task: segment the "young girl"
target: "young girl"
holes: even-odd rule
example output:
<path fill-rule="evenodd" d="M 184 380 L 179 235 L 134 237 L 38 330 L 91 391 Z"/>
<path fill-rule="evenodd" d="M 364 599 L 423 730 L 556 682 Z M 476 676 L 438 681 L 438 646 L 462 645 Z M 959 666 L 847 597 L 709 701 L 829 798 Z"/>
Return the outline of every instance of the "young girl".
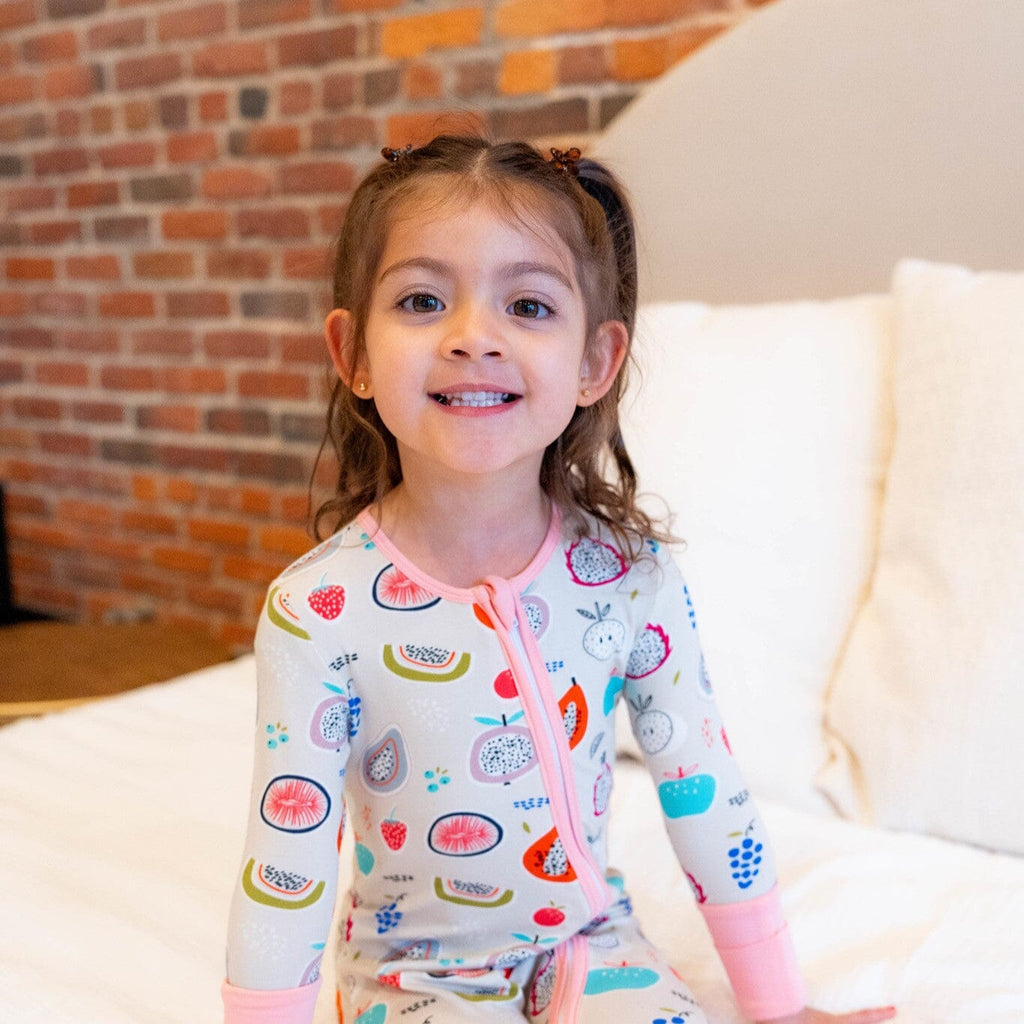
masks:
<path fill-rule="evenodd" d="M 632 221 L 620 188 L 606 170 L 572 150 L 547 160 L 526 144 L 492 145 L 478 138 L 440 137 L 422 148 L 395 151 L 356 189 L 341 234 L 327 342 L 338 376 L 328 427 L 341 464 L 337 496 L 318 513 L 341 528 L 272 583 L 257 632 L 260 718 L 248 835 L 230 921 L 224 1002 L 228 1024 L 311 1022 L 335 891 L 336 855 L 345 826 L 355 832 L 355 879 L 344 899 L 337 968 L 339 1021 L 367 1024 L 491 1022 L 705 1022 L 705 1018 L 668 959 L 645 941 L 605 851 L 616 703 L 624 699 L 659 795 L 670 835 L 744 1011 L 755 1020 L 878 1022 L 893 1015 L 888 1009 L 834 1018 L 809 1010 L 780 905 L 768 840 L 746 791 L 718 720 L 684 584 L 654 525 L 635 503 L 635 477 L 617 426 L 638 293 Z M 714 721 L 711 748 L 693 722 Z"/>

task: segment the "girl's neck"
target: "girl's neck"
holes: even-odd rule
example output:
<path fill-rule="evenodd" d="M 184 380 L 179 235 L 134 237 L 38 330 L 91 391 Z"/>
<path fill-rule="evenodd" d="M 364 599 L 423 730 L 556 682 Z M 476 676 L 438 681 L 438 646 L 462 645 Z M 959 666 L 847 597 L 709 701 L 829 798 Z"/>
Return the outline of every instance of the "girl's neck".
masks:
<path fill-rule="evenodd" d="M 538 484 L 532 494 L 508 494 L 492 487 L 443 491 L 433 488 L 418 488 L 405 481 L 387 495 L 382 505 L 380 526 L 393 543 L 423 572 L 452 587 L 470 588 L 490 574 L 511 578 L 526 568 L 543 543 L 551 523 L 551 502 Z"/>

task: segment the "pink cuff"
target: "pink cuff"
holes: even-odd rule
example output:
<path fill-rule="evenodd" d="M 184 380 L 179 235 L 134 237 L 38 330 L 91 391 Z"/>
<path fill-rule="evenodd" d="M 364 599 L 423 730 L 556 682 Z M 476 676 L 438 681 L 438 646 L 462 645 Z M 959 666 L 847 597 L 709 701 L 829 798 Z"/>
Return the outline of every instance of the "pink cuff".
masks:
<path fill-rule="evenodd" d="M 234 986 L 225 980 L 221 990 L 225 1011 L 223 1024 L 311 1024 L 320 985 L 320 978 L 311 984 L 291 989 L 277 990 L 254 990 Z"/>
<path fill-rule="evenodd" d="M 796 1014 L 806 1005 L 806 993 L 776 886 L 764 895 L 749 901 L 729 904 L 698 904 L 701 910 L 742 1011 L 756 1022 Z"/>

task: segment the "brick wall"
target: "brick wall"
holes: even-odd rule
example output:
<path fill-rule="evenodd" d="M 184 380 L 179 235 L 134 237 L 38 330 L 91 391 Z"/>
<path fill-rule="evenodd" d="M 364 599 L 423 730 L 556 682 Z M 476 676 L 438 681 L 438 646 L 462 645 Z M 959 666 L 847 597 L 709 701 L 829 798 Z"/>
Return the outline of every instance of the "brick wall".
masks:
<path fill-rule="evenodd" d="M 653 79 L 700 44 L 748 16 L 755 0 L 212 0 L 0 0 L 0 479 L 6 483 L 15 599 L 20 605 L 69 618 L 94 619 L 141 612 L 206 628 L 239 647 L 247 645 L 267 581 L 311 544 L 307 529 L 307 486 L 319 441 L 328 376 L 320 325 L 329 305 L 329 250 L 353 182 L 379 158 L 379 148 L 429 138 L 451 113 L 474 115 L 498 136 L 524 136 L 546 143 L 586 142 Z M 321 496 L 331 474 L 325 463 L 314 490 Z"/>

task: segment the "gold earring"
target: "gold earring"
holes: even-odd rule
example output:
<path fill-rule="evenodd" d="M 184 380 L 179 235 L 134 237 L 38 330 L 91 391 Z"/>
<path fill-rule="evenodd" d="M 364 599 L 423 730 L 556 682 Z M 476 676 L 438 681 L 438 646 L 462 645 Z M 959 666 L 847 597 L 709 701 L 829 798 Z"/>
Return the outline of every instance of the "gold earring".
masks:
<path fill-rule="evenodd" d="M 358 390 L 361 392 L 365 392 L 367 388 L 365 381 L 360 381 L 358 385 Z"/>
<path fill-rule="evenodd" d="M 590 393 L 590 389 L 588 388 L 583 388 L 581 393 L 583 397 L 589 397 Z"/>

